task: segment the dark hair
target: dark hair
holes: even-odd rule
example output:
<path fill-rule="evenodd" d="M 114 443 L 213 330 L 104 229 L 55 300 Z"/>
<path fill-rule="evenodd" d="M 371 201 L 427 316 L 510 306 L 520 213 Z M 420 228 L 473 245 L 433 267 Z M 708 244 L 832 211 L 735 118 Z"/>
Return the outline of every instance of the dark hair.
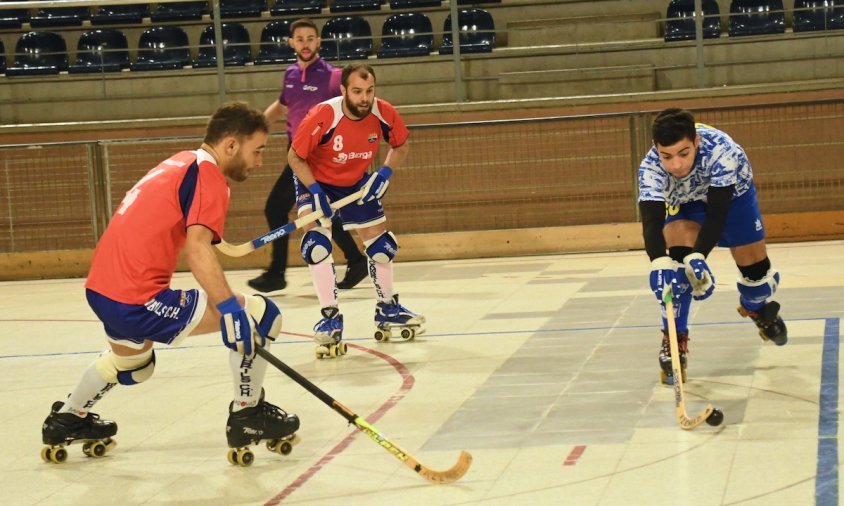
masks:
<path fill-rule="evenodd" d="M 695 119 L 690 111 L 678 108 L 668 108 L 659 113 L 654 120 L 652 127 L 652 137 L 654 143 L 663 146 L 671 146 L 684 139 L 688 139 L 694 141 L 696 134 Z"/>
<path fill-rule="evenodd" d="M 317 34 L 319 37 L 319 31 L 315 23 L 309 19 L 302 18 L 293 22 L 290 26 L 290 36 L 292 37 L 296 30 L 296 29 L 304 27 L 312 28 Z"/>
<path fill-rule="evenodd" d="M 348 86 L 349 77 L 356 72 L 361 78 L 366 79 L 371 75 L 375 82 L 375 74 L 373 68 L 369 64 L 361 63 L 353 63 L 346 65 L 343 69 L 341 79 L 341 83 L 344 87 Z"/>
<path fill-rule="evenodd" d="M 226 137 L 233 136 L 239 139 L 252 135 L 257 131 L 268 133 L 270 129 L 266 118 L 263 113 L 244 102 L 230 102 L 220 106 L 210 119 L 207 125 L 205 138 L 203 142 L 210 145 L 214 145 Z"/>

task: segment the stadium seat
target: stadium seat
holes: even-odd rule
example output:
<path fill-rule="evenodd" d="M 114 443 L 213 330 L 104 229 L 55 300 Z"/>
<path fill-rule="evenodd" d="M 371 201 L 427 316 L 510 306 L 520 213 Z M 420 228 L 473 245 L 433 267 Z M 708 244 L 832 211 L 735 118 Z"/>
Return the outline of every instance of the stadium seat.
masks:
<path fill-rule="evenodd" d="M 357 16 L 340 17 L 330 18 L 323 27 L 321 33 L 320 55 L 327 60 L 344 60 L 367 59 L 372 53 L 372 35 L 370 25 L 364 18 Z"/>
<path fill-rule="evenodd" d="M 460 46 L 461 53 L 479 53 L 492 52 L 495 45 L 495 30 L 493 18 L 489 12 L 483 9 L 458 10 Z M 452 54 L 453 50 L 451 14 L 445 20 L 443 38 L 439 54 Z"/>
<path fill-rule="evenodd" d="M 222 19 L 255 17 L 260 17 L 262 12 L 268 9 L 266 0 L 220 0 L 220 10 Z M 213 8 L 210 15 L 213 19 Z"/>
<path fill-rule="evenodd" d="M 6 61 L 5 48 L 3 43 L 1 39 L 0 41 L 0 74 L 4 74 L 6 69 Z"/>
<path fill-rule="evenodd" d="M 664 41 L 695 40 L 695 0 L 672 0 L 667 8 Z M 703 38 L 720 38 L 721 29 L 720 10 L 716 0 L 702 0 L 702 8 L 704 16 L 703 23 Z"/>
<path fill-rule="evenodd" d="M 223 57 L 225 66 L 242 66 L 251 61 L 251 44 L 249 34 L 246 28 L 241 23 L 222 23 Z M 193 64 L 193 68 L 213 67 L 217 65 L 214 29 L 214 25 L 208 25 L 203 30 L 200 36 L 200 45 L 197 58 Z"/>
<path fill-rule="evenodd" d="M 164 21 L 200 20 L 203 14 L 209 11 L 206 1 L 194 1 L 192 2 L 182 2 L 162 3 L 158 4 L 158 8 L 150 14 L 151 21 L 155 22 Z"/>
<path fill-rule="evenodd" d="M 42 75 L 57 74 L 61 71 L 66 71 L 68 67 L 67 47 L 63 37 L 57 33 L 45 31 L 36 31 L 23 34 L 19 39 L 15 47 L 14 64 L 6 69 L 6 76 L 35 75 Z"/>
<path fill-rule="evenodd" d="M 164 70 L 180 69 L 191 64 L 188 37 L 184 30 L 176 26 L 157 26 L 146 29 L 139 38 L 137 60 L 130 64 L 131 71 Z"/>
<path fill-rule="evenodd" d="M 785 18 L 782 0 L 732 0 L 730 6 L 729 29 L 729 36 L 746 36 L 768 34 L 780 34 L 785 32 Z"/>
<path fill-rule="evenodd" d="M 291 63 L 296 61 L 295 51 L 288 45 L 288 39 L 290 36 L 290 30 L 291 20 L 287 20 L 271 21 L 262 29 L 258 55 L 255 60 L 255 64 L 274 64 Z"/>
<path fill-rule="evenodd" d="M 275 4 L 269 9 L 272 16 L 283 16 L 309 14 L 320 14 L 322 9 L 327 6 L 327 0 L 277 0 Z"/>
<path fill-rule="evenodd" d="M 469 5 L 489 3 L 501 3 L 501 0 L 458 0 L 456 5 Z"/>
<path fill-rule="evenodd" d="M 68 68 L 70 73 L 117 72 L 129 67 L 129 56 L 127 39 L 123 32 L 117 29 L 104 29 L 85 32 L 80 38 L 77 45 L 76 62 Z"/>
<path fill-rule="evenodd" d="M 330 12 L 334 13 L 339 12 L 366 11 L 373 11 L 380 10 L 382 2 L 381 0 L 334 0 L 330 7 Z"/>
<path fill-rule="evenodd" d="M 390 5 L 391 9 L 417 8 L 430 7 L 438 7 L 442 4 L 442 0 L 390 0 Z"/>
<path fill-rule="evenodd" d="M 66 26 L 81 26 L 83 21 L 90 18 L 90 12 L 88 7 L 54 7 L 39 9 L 36 14 L 29 19 L 30 24 L 32 28 Z"/>
<path fill-rule="evenodd" d="M 150 17 L 150 8 L 149 4 L 124 4 L 120 5 L 106 5 L 100 6 L 96 12 L 91 17 L 91 24 L 96 25 L 121 24 L 138 24 L 142 22 L 144 18 Z"/>
<path fill-rule="evenodd" d="M 380 58 L 411 56 L 422 56 L 431 54 L 433 46 L 433 31 L 430 19 L 424 13 L 400 13 L 389 16 L 385 21 L 382 28 L 381 46 L 376 54 Z"/>
<path fill-rule="evenodd" d="M 831 29 L 844 29 L 844 0 L 795 0 L 794 4 L 793 21 L 793 31 L 796 32 L 830 30 Z"/>
<path fill-rule="evenodd" d="M 7 28 L 20 28 L 24 22 L 29 22 L 30 18 L 30 13 L 29 9 L 4 9 L 0 11 L 0 29 Z"/>

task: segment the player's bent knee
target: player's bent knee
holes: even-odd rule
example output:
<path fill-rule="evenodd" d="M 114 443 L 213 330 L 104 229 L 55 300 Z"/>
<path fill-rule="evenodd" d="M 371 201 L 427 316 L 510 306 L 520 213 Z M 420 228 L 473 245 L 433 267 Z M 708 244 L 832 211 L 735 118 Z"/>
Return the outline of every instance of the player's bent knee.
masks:
<path fill-rule="evenodd" d="M 758 280 L 753 280 L 743 277 L 738 278 L 737 287 L 739 292 L 743 298 L 752 303 L 762 303 L 776 292 L 780 279 L 780 273 L 771 267 L 762 279 Z"/>
<path fill-rule="evenodd" d="M 389 263 L 394 259 L 397 253 L 398 246 L 397 241 L 393 233 L 389 231 L 385 231 L 373 240 L 365 242 L 366 247 L 365 251 L 368 257 L 377 263 Z"/>
<path fill-rule="evenodd" d="M 331 257 L 332 248 L 331 235 L 328 229 L 324 227 L 317 227 L 308 231 L 303 235 L 301 243 L 301 253 L 304 260 L 307 264 L 315 265 L 323 262 Z"/>
<path fill-rule="evenodd" d="M 96 369 L 103 378 L 110 383 L 119 383 L 123 385 L 132 385 L 144 382 L 152 376 L 155 366 L 155 354 L 153 349 L 150 349 L 146 352 L 132 356 L 123 356 L 117 355 L 110 351 L 106 351 L 99 356 L 96 363 Z"/>
<path fill-rule="evenodd" d="M 259 294 L 245 296 L 247 312 L 254 318 L 257 323 L 257 329 L 260 334 L 271 340 L 275 340 L 281 332 L 282 320 L 282 315 L 280 310 L 276 304 L 270 299 Z"/>

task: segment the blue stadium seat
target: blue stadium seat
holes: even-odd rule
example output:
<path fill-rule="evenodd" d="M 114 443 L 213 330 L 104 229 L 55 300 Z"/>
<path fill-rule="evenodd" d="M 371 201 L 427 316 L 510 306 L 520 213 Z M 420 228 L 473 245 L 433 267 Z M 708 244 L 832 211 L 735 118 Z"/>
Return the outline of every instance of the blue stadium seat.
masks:
<path fill-rule="evenodd" d="M 129 56 L 127 39 L 123 32 L 117 29 L 104 29 L 85 32 L 80 38 L 77 45 L 76 62 L 68 68 L 70 73 L 117 72 L 129 67 Z"/>
<path fill-rule="evenodd" d="M 242 66 L 251 61 L 251 41 L 247 30 L 241 23 L 222 23 L 223 57 L 225 66 Z M 197 58 L 192 65 L 196 68 L 211 67 L 217 66 L 217 62 L 214 31 L 214 24 L 205 27 L 200 36 L 200 45 Z"/>
<path fill-rule="evenodd" d="M 320 14 L 322 9 L 327 6 L 327 0 L 277 0 L 275 4 L 269 9 L 272 16 L 283 16 L 309 14 Z"/>
<path fill-rule="evenodd" d="M 259 52 L 255 60 L 255 64 L 274 64 L 291 63 L 296 61 L 295 51 L 288 45 L 288 39 L 290 36 L 290 30 L 291 20 L 270 21 L 262 30 L 260 39 Z"/>
<path fill-rule="evenodd" d="M 327 60 L 346 60 L 367 59 L 372 53 L 372 35 L 369 23 L 363 18 L 359 16 L 331 17 L 323 27 L 321 33 L 321 40 L 320 55 Z"/>
<path fill-rule="evenodd" d="M 495 28 L 493 19 L 490 13 L 483 9 L 458 10 L 459 37 L 461 53 L 481 53 L 492 52 L 495 45 Z M 453 50 L 451 14 L 445 20 L 443 38 L 439 54 L 452 54 Z"/>
<path fill-rule="evenodd" d="M 30 13 L 29 9 L 5 9 L 0 11 L 0 29 L 5 28 L 20 28 L 24 22 L 29 22 L 30 18 Z"/>
<path fill-rule="evenodd" d="M 380 10 L 382 2 L 381 0 L 334 0 L 330 7 L 330 12 L 334 13 L 339 12 L 366 11 L 371 11 Z"/>
<path fill-rule="evenodd" d="M 0 74 L 4 74 L 6 69 L 6 61 L 5 48 L 3 43 L 1 39 L 0 41 Z"/>
<path fill-rule="evenodd" d="M 695 40 L 695 4 L 694 0 L 672 0 L 667 8 L 664 41 Z M 719 6 L 716 0 L 702 0 L 703 16 L 703 38 L 719 38 L 721 31 L 721 23 Z"/>
<path fill-rule="evenodd" d="M 442 4 L 442 0 L 390 0 L 390 5 L 391 9 L 417 8 L 430 7 L 438 7 Z"/>
<path fill-rule="evenodd" d="M 94 25 L 120 24 L 138 24 L 142 22 L 144 18 L 150 17 L 150 8 L 149 4 L 125 4 L 121 5 L 106 5 L 100 6 L 96 12 L 91 17 L 91 23 Z"/>
<path fill-rule="evenodd" d="M 458 0 L 456 5 L 469 5 L 489 3 L 501 3 L 501 0 Z"/>
<path fill-rule="evenodd" d="M 795 0 L 794 4 L 793 21 L 793 31 L 796 32 L 830 30 L 833 29 L 844 29 L 844 0 Z"/>
<path fill-rule="evenodd" d="M 780 34 L 785 32 L 785 18 L 782 0 L 732 0 L 730 7 L 729 30 L 729 36 L 744 36 L 768 34 Z"/>
<path fill-rule="evenodd" d="M 67 47 L 63 37 L 57 33 L 46 31 L 36 31 L 23 34 L 19 39 L 15 48 L 14 64 L 6 69 L 6 76 L 35 75 L 42 75 L 57 74 L 61 71 L 66 71 L 68 67 Z"/>
<path fill-rule="evenodd" d="M 376 54 L 380 58 L 429 55 L 433 47 L 433 31 L 430 19 L 424 13 L 400 13 L 389 16 L 385 21 L 382 28 L 381 46 Z"/>
<path fill-rule="evenodd" d="M 139 38 L 137 60 L 130 64 L 130 70 L 136 71 L 180 69 L 191 64 L 188 36 L 184 30 L 176 26 L 157 26 L 146 29 Z"/>
<path fill-rule="evenodd" d="M 151 21 L 155 22 L 164 21 L 200 20 L 203 14 L 208 12 L 208 4 L 204 1 L 189 1 L 187 2 L 180 2 L 164 3 L 158 4 L 158 8 L 150 14 Z"/>
<path fill-rule="evenodd" d="M 260 17 L 262 12 L 268 9 L 266 0 L 220 0 L 220 11 L 222 19 L 256 17 Z M 213 8 L 210 15 L 213 19 Z"/>
<path fill-rule="evenodd" d="M 88 7 L 54 7 L 39 9 L 36 14 L 29 19 L 30 24 L 32 28 L 64 26 L 81 26 L 83 21 L 90 18 L 90 12 Z"/>

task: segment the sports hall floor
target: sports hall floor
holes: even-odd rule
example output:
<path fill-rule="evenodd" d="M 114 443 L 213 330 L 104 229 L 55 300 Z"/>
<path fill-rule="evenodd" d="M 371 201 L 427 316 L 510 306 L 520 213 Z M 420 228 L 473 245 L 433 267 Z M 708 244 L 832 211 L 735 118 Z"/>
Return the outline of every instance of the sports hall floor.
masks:
<path fill-rule="evenodd" d="M 710 256 L 718 287 L 713 297 L 692 307 L 689 379 L 685 386 L 690 415 L 702 410 L 706 399 L 725 411 L 724 425 L 684 431 L 676 425 L 672 389 L 658 384 L 658 305 L 647 286 L 648 261 L 642 251 L 396 264 L 397 287 L 406 306 L 428 317 L 427 332 L 414 342 L 376 343 L 372 338 L 373 291 L 370 282 L 340 294 L 350 352 L 343 359 L 316 361 L 309 336 L 319 312 L 306 269 L 291 270 L 288 288 L 276 299 L 285 314 L 284 334 L 271 351 L 430 467 L 444 470 L 455 462 L 461 449 L 471 452 L 475 461 L 464 479 L 449 485 L 429 484 L 297 384 L 270 366 L 265 384 L 268 400 L 300 415 L 302 442 L 286 457 L 254 446 L 256 461 L 249 469 L 228 464 L 224 430 L 232 386 L 226 353 L 217 335 L 193 337 L 179 348 L 158 348 L 156 374 L 144 384 L 113 389 L 94 411 L 119 423 L 118 446 L 103 459 L 84 458 L 79 444 L 70 446 L 68 462 L 58 465 L 41 461 L 40 426 L 52 402 L 63 397 L 105 344 L 100 327 L 85 304 L 81 279 L 0 283 L 0 423 L 3 429 L 0 486 L 3 505 L 101 505 L 168 504 L 191 505 L 311 504 L 320 505 L 546 505 L 838 505 L 840 500 L 839 432 L 841 319 L 844 314 L 844 241 L 771 245 L 770 257 L 783 276 L 778 297 L 789 328 L 790 343 L 780 348 L 760 340 L 752 323 L 737 314 L 736 270 L 726 250 L 718 249 Z M 255 270 L 229 272 L 234 289 L 244 291 Z M 179 274 L 175 286 L 193 286 L 189 275 Z"/>

